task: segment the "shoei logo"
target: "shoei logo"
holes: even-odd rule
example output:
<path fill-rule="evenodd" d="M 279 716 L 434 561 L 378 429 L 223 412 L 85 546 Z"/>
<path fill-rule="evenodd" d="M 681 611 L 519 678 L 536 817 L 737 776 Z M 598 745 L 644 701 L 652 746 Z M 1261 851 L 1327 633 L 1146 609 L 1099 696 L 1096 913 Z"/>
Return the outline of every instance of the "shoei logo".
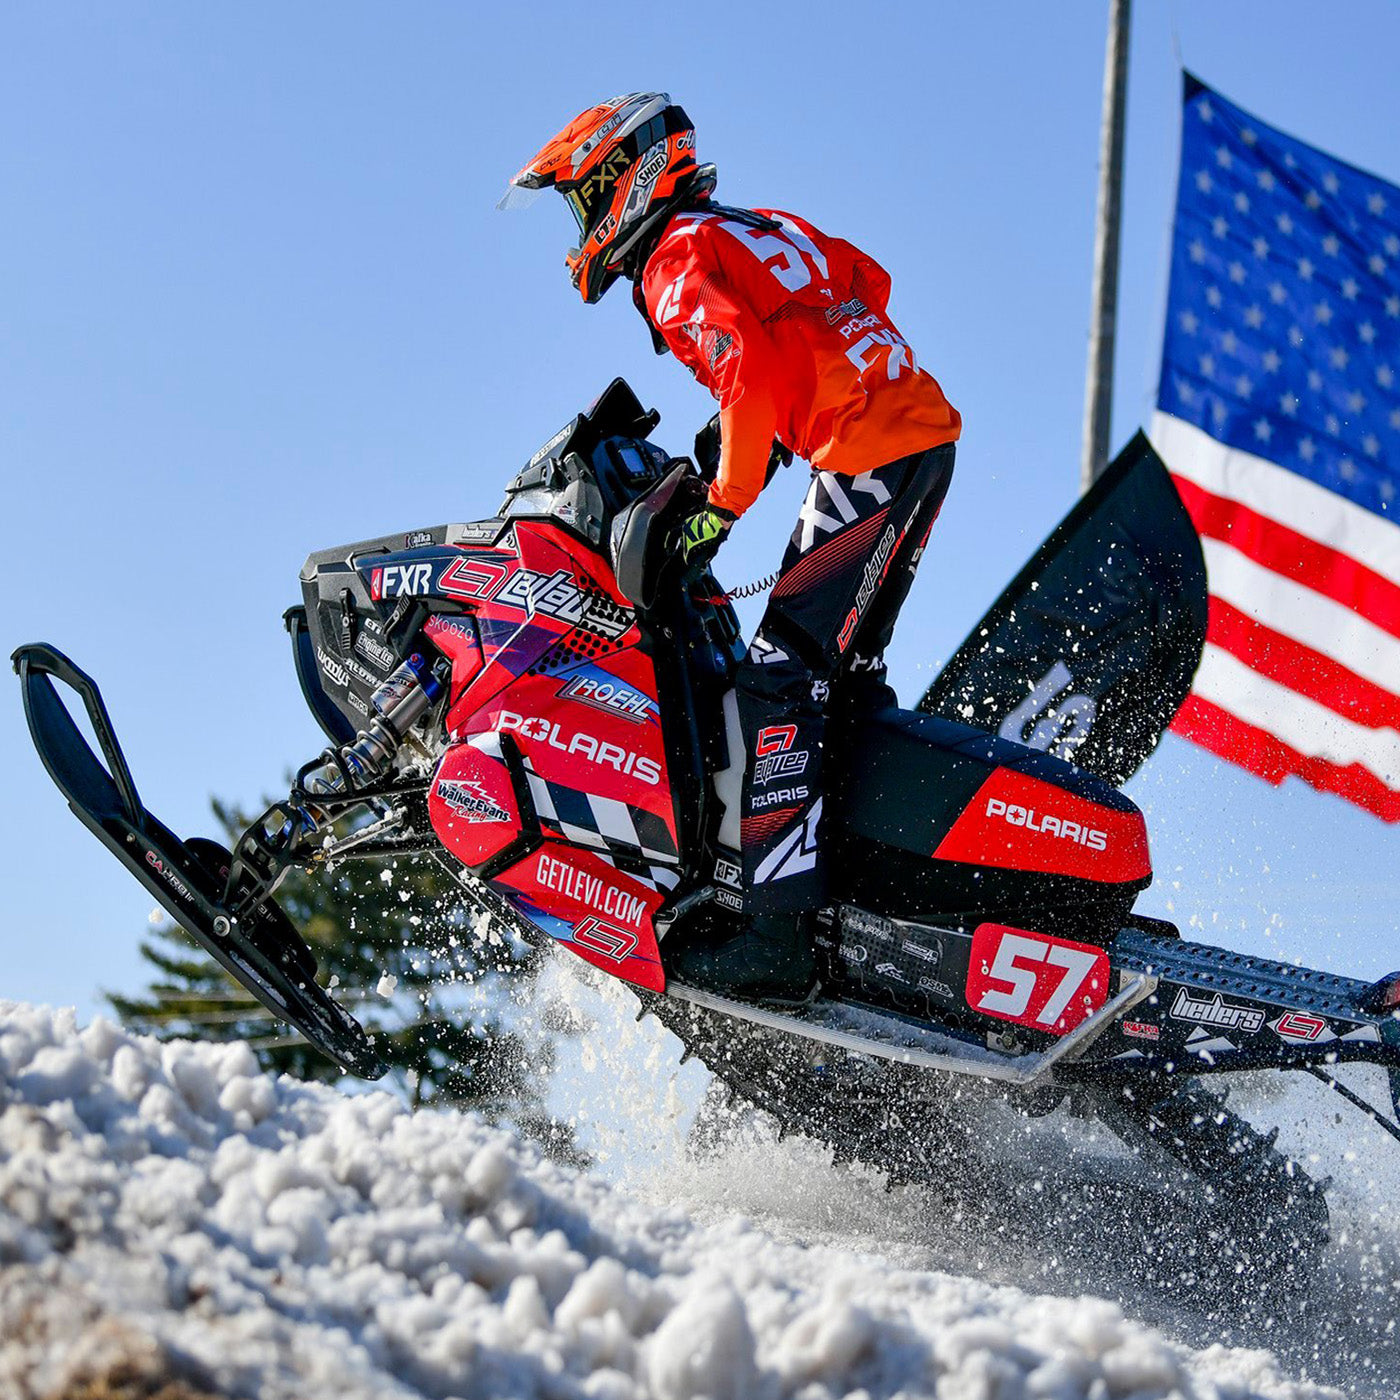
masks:
<path fill-rule="evenodd" d="M 503 709 L 496 717 L 495 727 L 498 732 L 517 732 L 523 738 L 543 743 L 565 754 L 579 756 L 591 763 L 613 769 L 625 776 L 632 776 L 649 785 L 658 785 L 661 780 L 661 768 L 653 758 L 640 755 L 580 730 L 564 737 L 560 724 L 537 716 L 523 716 Z"/>
<path fill-rule="evenodd" d="M 665 168 L 668 158 L 665 140 L 654 145 L 645 158 L 635 178 L 635 186 L 650 186 Z"/>
<path fill-rule="evenodd" d="M 987 817 L 1000 818 L 1011 825 L 1074 842 L 1091 850 L 1106 851 L 1108 834 L 1100 829 L 1089 828 L 1069 819 L 1038 813 L 1034 809 L 1008 803 L 998 798 L 992 798 L 987 801 L 986 812 Z"/>

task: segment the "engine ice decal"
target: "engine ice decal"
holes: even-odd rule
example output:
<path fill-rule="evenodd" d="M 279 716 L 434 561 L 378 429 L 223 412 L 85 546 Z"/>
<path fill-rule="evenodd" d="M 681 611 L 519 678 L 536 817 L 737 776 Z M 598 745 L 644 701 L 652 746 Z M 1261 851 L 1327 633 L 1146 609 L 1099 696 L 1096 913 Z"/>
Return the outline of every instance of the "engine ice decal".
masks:
<path fill-rule="evenodd" d="M 1110 961 L 1102 948 L 986 922 L 974 932 L 965 993 L 970 1006 L 982 1013 L 1059 1036 L 1071 1031 L 1106 1003 L 1110 976 Z"/>

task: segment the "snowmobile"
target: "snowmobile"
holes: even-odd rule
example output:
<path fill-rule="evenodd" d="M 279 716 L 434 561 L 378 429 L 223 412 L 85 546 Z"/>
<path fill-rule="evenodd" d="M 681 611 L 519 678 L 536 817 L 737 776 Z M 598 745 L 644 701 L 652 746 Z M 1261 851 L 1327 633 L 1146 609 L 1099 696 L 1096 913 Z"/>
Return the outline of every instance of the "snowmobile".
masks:
<path fill-rule="evenodd" d="M 1399 1138 L 1394 1118 L 1334 1079 L 1334 1067 L 1356 1061 L 1384 1067 L 1400 1115 L 1400 973 L 1373 984 L 1183 940 L 1171 924 L 1133 912 L 1152 875 L 1144 816 L 1105 776 L 1135 767 L 1185 693 L 1200 627 L 1176 607 L 1200 563 L 1181 545 L 1168 568 L 1121 506 L 1127 499 L 1160 539 L 1171 484 L 1141 438 L 1033 560 L 931 690 L 921 709 L 850 714 L 828 739 L 836 770 L 826 812 L 833 889 L 819 922 L 820 996 L 801 1008 L 743 1004 L 667 979 L 667 951 L 687 938 L 717 937 L 741 911 L 737 802 L 743 761 L 731 677 L 744 651 L 733 603 L 713 576 L 685 581 L 672 546 L 677 523 L 705 492 L 703 475 L 650 440 L 658 420 L 621 380 L 546 442 L 510 484 L 496 517 L 411 531 L 313 553 L 301 571 L 302 603 L 285 613 L 300 689 L 330 744 L 229 850 L 206 838 L 180 839 L 143 806 L 95 683 L 53 646 L 34 644 L 14 652 L 31 737 L 71 809 L 200 945 L 266 1006 L 351 1074 L 373 1079 L 384 1071 L 371 1039 L 317 980 L 315 956 L 276 902 L 286 871 L 431 851 L 455 873 L 467 898 L 622 982 L 725 1082 L 787 1126 L 827 1139 L 841 1153 L 908 1176 L 942 1149 L 934 1106 L 959 1079 L 987 1082 L 1029 1114 L 1069 1102 L 1139 1149 L 1163 1151 L 1217 1200 L 1279 1228 L 1302 1257 L 1328 1238 L 1324 1188 L 1206 1087 L 1217 1075 L 1268 1069 L 1315 1073 Z M 1109 632 L 1118 673 L 1094 701 L 1043 645 L 1084 656 Z M 95 754 L 57 688 L 77 693 L 102 753 Z M 778 734 L 762 782 L 792 783 Z M 1100 557 L 1088 565 L 1074 554 L 1095 520 Z M 1000 733 L 976 708 L 1002 695 Z M 897 1118 L 905 1147 L 900 1168 L 890 1144 Z M 1152 658 L 1167 639 L 1176 671 Z M 1074 740 L 1075 764 L 1049 750 Z"/>

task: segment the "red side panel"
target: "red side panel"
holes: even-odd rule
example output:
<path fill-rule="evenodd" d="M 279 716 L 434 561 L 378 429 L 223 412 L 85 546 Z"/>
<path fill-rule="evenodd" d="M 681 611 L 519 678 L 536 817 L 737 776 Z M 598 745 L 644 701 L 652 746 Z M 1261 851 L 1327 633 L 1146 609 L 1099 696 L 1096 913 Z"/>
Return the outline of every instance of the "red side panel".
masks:
<path fill-rule="evenodd" d="M 619 870 L 591 852 L 555 842 L 547 842 L 490 882 L 528 919 L 589 962 L 611 974 L 653 991 L 664 991 L 665 982 L 652 919 L 664 896 L 650 885 Z"/>
<path fill-rule="evenodd" d="M 467 867 L 474 870 L 509 847 L 521 833 L 521 820 L 509 774 L 501 755 L 499 741 L 493 734 L 450 746 L 440 762 L 428 795 L 429 814 L 434 829 L 444 846 Z"/>
<path fill-rule="evenodd" d="M 1121 811 L 1105 807 L 1046 782 L 1003 767 L 993 771 L 932 854 L 937 859 L 1080 878 L 1108 884 L 1142 880 L 1151 875 L 1145 820 L 1139 810 Z"/>

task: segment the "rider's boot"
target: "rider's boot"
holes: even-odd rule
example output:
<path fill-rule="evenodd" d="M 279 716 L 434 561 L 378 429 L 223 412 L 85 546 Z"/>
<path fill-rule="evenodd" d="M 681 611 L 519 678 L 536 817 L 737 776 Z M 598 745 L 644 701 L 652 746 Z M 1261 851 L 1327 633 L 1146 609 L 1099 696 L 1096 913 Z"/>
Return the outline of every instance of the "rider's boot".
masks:
<path fill-rule="evenodd" d="M 816 993 L 818 982 L 810 913 L 752 914 L 737 932 L 717 942 L 694 941 L 682 947 L 668 962 L 669 975 L 680 983 L 738 999 L 788 1005 L 808 1003 Z"/>

